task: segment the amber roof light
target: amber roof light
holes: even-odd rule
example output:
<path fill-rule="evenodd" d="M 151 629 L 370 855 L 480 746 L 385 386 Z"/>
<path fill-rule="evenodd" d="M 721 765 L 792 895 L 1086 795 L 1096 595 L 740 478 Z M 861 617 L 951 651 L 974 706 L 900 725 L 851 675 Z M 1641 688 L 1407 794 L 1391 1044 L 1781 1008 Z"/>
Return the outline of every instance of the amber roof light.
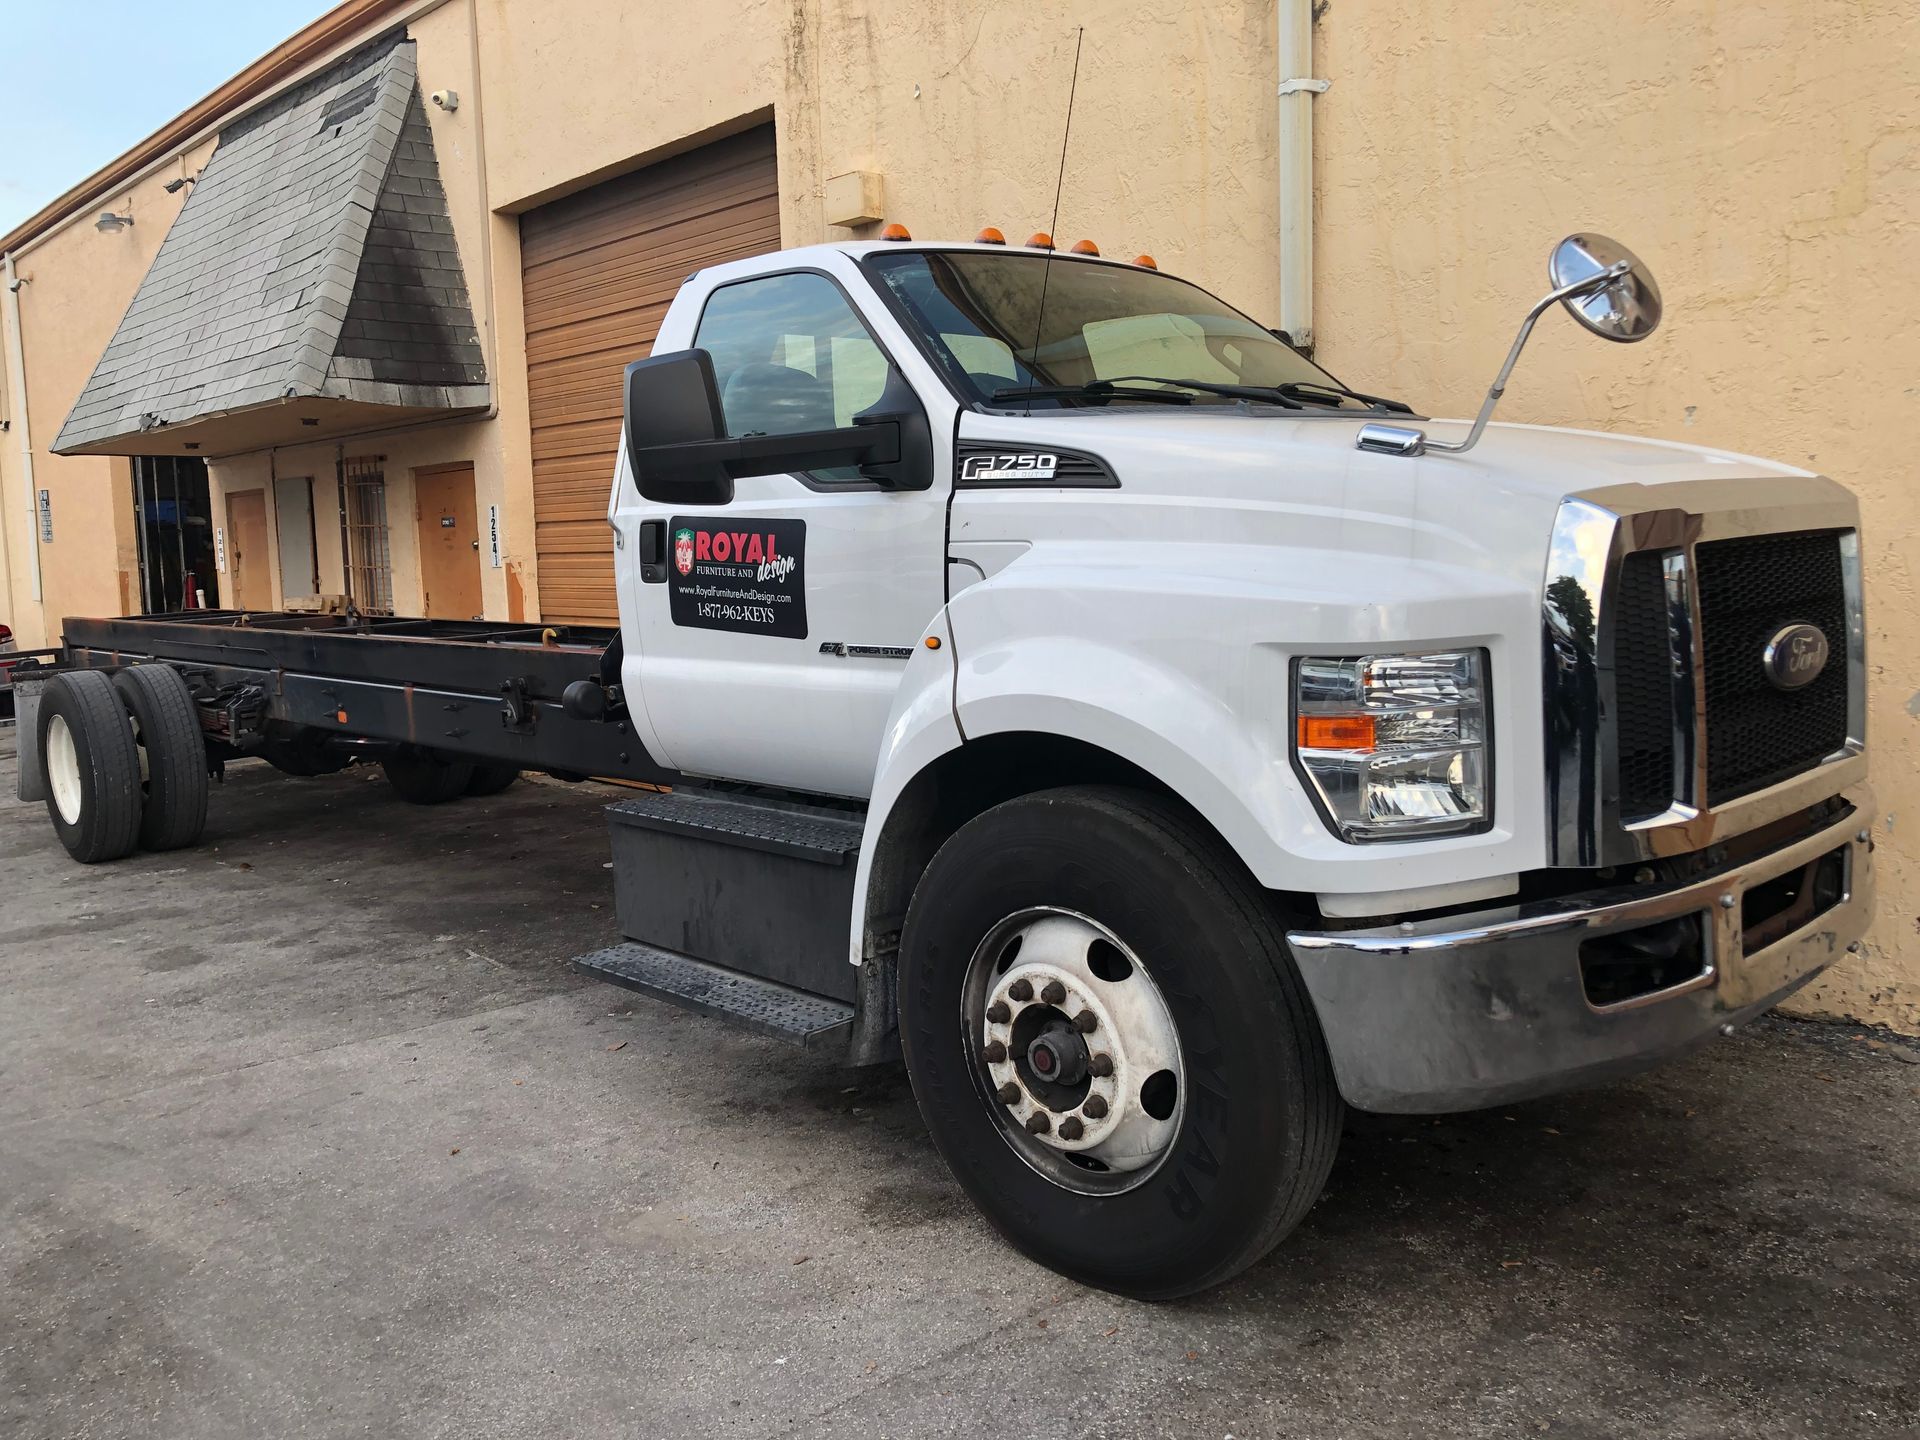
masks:
<path fill-rule="evenodd" d="M 1055 248 L 1053 238 L 1045 232 L 1035 232 L 1025 243 L 1028 248 L 1051 250 Z"/>
<path fill-rule="evenodd" d="M 1135 257 L 1133 263 L 1137 266 L 1157 271 L 1159 267 L 1151 255 L 1143 254 Z"/>
<path fill-rule="evenodd" d="M 1099 257 L 1100 253 L 1097 244 L 1088 239 L 1082 239 L 1074 244 L 1071 248 L 1071 254 Z"/>
<path fill-rule="evenodd" d="M 911 235 L 904 225 L 897 223 L 890 223 L 880 233 L 879 240 L 893 242 L 911 241 Z"/>
<path fill-rule="evenodd" d="M 1002 245 L 1007 244 L 1004 235 L 997 227 L 988 226 L 981 229 L 975 238 L 975 243 L 981 244 Z"/>

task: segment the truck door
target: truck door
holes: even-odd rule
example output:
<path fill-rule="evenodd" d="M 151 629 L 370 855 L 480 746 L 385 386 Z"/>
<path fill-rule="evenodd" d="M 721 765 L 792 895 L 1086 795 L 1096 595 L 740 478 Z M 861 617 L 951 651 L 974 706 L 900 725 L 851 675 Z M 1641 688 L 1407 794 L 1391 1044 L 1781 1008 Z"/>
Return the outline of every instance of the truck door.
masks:
<path fill-rule="evenodd" d="M 890 707 L 908 657 L 945 603 L 945 515 L 952 475 L 949 416 L 934 423 L 937 480 L 929 491 L 889 491 L 849 469 L 740 478 L 732 502 L 719 506 L 672 506 L 640 497 L 622 460 L 613 510 L 627 654 L 624 682 L 643 737 L 662 762 L 691 773 L 849 796 L 868 795 Z M 702 296 L 682 296 L 661 335 L 660 351 L 689 346 L 710 351 L 728 436 L 842 428 L 880 397 L 896 357 L 835 278 L 818 270 L 796 270 L 718 283 Z M 682 309 L 699 304 L 689 336 Z"/>

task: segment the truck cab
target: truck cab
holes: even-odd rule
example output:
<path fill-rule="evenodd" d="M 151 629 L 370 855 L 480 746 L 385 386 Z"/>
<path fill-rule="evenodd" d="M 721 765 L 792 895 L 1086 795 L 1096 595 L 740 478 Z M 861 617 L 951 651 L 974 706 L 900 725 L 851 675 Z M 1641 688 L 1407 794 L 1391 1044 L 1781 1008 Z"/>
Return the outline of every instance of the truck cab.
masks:
<path fill-rule="evenodd" d="M 844 960 L 884 974 L 918 1095 L 954 1171 L 1015 1242 L 1070 1272 L 1147 1293 L 1229 1271 L 1299 1215 L 1331 1157 L 1332 1106 L 1417 1112 L 1472 1108 L 1607 1078 L 1703 1043 L 1790 994 L 1859 939 L 1871 909 L 1858 509 L 1835 482 L 1765 459 L 1616 435 L 1486 422 L 1528 331 L 1553 299 L 1608 339 L 1642 339 L 1658 319 L 1658 291 L 1637 261 L 1598 237 L 1572 237 L 1477 422 L 1434 420 L 1345 384 L 1246 314 L 1150 264 L 1000 244 L 847 243 L 799 249 L 697 272 L 674 299 L 652 357 L 628 369 L 628 429 L 611 502 L 622 608 L 624 698 L 647 749 L 675 771 L 847 808 L 863 827 Z M 1247 1184 L 1266 1196 L 1235 1250 L 1205 1223 Z"/>

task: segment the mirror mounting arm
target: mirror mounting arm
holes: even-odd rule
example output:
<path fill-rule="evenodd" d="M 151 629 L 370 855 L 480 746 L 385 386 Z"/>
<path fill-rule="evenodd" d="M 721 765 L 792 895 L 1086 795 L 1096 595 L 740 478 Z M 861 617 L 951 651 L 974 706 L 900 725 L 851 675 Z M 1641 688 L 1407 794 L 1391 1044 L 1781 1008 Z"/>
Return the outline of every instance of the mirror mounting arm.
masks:
<path fill-rule="evenodd" d="M 1503 364 L 1487 394 L 1467 436 L 1458 442 L 1428 440 L 1424 449 L 1435 452 L 1460 453 L 1469 450 L 1479 441 L 1506 387 L 1511 375 L 1537 321 L 1553 304 L 1595 293 L 1625 276 L 1631 268 L 1628 262 L 1622 261 L 1598 273 L 1553 290 L 1534 305 L 1525 316 Z"/>
<path fill-rule="evenodd" d="M 1472 449 L 1481 438 L 1538 319 L 1553 305 L 1587 297 L 1618 283 L 1632 272 L 1633 264 L 1624 258 L 1593 274 L 1554 289 L 1538 301 L 1526 314 L 1503 364 L 1488 391 L 1467 435 L 1462 440 L 1451 442 L 1430 439 L 1423 430 L 1403 425 L 1364 424 L 1356 437 L 1356 448 L 1370 452 L 1412 456 L 1432 452 L 1459 454 Z"/>

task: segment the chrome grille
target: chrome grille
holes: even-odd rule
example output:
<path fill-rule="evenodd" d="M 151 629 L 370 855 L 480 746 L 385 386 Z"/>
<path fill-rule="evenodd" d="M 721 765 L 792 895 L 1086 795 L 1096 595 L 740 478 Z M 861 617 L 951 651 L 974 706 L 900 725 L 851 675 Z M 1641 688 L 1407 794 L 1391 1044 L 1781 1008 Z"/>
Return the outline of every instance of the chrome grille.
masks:
<path fill-rule="evenodd" d="M 1864 777 L 1865 658 L 1856 502 L 1824 476 L 1750 475 L 1647 486 L 1622 484 L 1569 496 L 1559 508 L 1542 585 L 1542 639 L 1549 864 L 1598 866 L 1685 854 L 1827 800 Z M 1766 647 L 1787 627 L 1811 624 L 1827 638 L 1828 659 L 1814 682 L 1781 691 L 1767 678 Z"/>

